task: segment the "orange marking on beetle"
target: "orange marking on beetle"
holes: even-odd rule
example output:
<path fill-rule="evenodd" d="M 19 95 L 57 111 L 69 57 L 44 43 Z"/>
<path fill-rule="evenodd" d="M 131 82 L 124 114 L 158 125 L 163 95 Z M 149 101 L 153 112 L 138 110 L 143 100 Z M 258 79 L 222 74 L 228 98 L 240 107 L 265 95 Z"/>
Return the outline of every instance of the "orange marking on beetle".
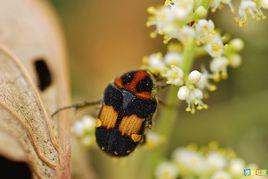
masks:
<path fill-rule="evenodd" d="M 119 88 L 123 88 L 122 79 L 120 78 L 116 78 L 114 82 L 115 85 Z"/>
<path fill-rule="evenodd" d="M 134 114 L 129 116 L 123 117 L 122 121 L 121 121 L 119 126 L 119 130 L 121 133 L 121 135 L 125 135 L 131 137 L 132 134 L 136 134 L 140 132 L 142 125 L 144 121 L 144 119 L 138 117 L 138 116 Z"/>
<path fill-rule="evenodd" d="M 135 73 L 134 76 L 134 77 L 130 84 L 124 86 L 126 89 L 132 91 L 134 93 L 136 93 L 136 87 L 137 83 L 149 75 L 148 74 L 146 71 L 139 71 Z"/>
<path fill-rule="evenodd" d="M 111 106 L 104 105 L 102 108 L 99 119 L 100 119 L 101 123 L 101 125 L 107 128 L 108 129 L 115 127 L 116 122 L 118 117 L 118 113 L 114 110 L 115 109 Z"/>
<path fill-rule="evenodd" d="M 143 92 L 139 93 L 135 93 L 137 97 L 144 99 L 151 99 L 152 97 L 152 93 L 150 92 Z"/>
<path fill-rule="evenodd" d="M 141 140 L 142 136 L 137 134 L 133 134 L 132 133 L 131 138 L 134 142 L 139 142 Z"/>
<path fill-rule="evenodd" d="M 150 92 L 142 92 L 138 93 L 136 89 L 136 86 L 138 83 L 140 81 L 148 76 L 149 76 L 148 72 L 141 70 L 142 71 L 138 71 L 134 74 L 134 78 L 133 79 L 129 84 L 123 85 L 122 80 L 121 78 L 116 78 L 114 82 L 115 85 L 119 88 L 128 90 L 132 92 L 138 97 L 144 99 L 151 99 L 152 97 L 152 93 Z"/>

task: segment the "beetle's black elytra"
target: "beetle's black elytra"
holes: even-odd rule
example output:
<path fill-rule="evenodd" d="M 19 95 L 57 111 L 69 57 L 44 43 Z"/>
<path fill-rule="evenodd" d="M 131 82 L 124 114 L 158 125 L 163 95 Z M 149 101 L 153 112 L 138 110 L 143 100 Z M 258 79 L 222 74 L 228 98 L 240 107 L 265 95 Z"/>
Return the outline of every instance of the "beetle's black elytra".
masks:
<path fill-rule="evenodd" d="M 98 117 L 96 132 L 96 141 L 100 148 L 109 155 L 121 157 L 129 155 L 137 146 L 140 142 L 144 135 L 145 128 L 151 123 L 152 118 L 157 106 L 157 102 L 152 93 L 153 87 L 154 85 L 149 73 L 143 70 L 138 70 L 136 71 L 132 71 L 124 74 L 115 80 L 114 83 L 108 85 L 104 92 L 104 97 L 103 104 Z"/>

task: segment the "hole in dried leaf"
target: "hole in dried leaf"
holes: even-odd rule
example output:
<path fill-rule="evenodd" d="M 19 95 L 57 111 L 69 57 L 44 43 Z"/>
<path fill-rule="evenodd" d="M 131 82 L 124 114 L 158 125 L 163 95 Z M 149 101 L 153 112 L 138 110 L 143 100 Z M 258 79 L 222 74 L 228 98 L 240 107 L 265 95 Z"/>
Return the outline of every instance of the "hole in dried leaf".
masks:
<path fill-rule="evenodd" d="M 40 58 L 40 59 L 35 60 L 34 63 L 35 69 L 37 74 L 38 80 L 38 86 L 41 91 L 43 91 L 48 87 L 51 85 L 52 81 L 52 79 L 50 71 L 45 61 L 45 60 Z"/>
<path fill-rule="evenodd" d="M 27 164 L 22 162 L 15 162 L 2 157 L 0 157 L 0 161 L 1 175 L 0 173 L 1 178 L 11 178 L 30 179 L 31 177 L 31 172 Z"/>

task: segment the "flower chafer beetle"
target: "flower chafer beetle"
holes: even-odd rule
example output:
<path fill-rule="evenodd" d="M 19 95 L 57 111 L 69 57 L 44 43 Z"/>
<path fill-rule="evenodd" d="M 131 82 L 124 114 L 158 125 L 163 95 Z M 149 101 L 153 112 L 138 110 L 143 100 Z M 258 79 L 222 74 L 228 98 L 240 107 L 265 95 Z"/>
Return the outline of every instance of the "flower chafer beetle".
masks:
<path fill-rule="evenodd" d="M 134 71 L 131 71 L 124 74 L 120 77 L 116 79 L 105 88 L 103 100 L 94 102 L 85 102 L 80 104 L 76 104 L 62 108 L 56 111 L 52 116 L 64 109 L 73 108 L 79 109 L 83 107 L 97 104 L 101 104 L 101 108 L 96 121 L 96 129 L 95 131 L 96 141 L 101 150 L 112 156 L 122 157 L 130 154 L 145 137 L 145 128 L 151 128 L 152 122 L 152 118 L 156 110 L 157 102 L 155 95 L 156 86 L 155 83 L 155 79 L 150 73 L 145 70 L 138 70 Z"/>

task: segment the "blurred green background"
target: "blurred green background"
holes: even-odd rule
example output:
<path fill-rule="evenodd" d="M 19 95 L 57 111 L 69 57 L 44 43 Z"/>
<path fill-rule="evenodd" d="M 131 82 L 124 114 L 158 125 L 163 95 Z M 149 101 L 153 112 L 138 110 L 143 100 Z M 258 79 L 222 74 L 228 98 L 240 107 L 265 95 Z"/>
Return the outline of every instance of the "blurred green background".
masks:
<path fill-rule="evenodd" d="M 172 142 L 168 147 L 170 151 L 179 146 L 194 143 L 204 145 L 213 140 L 219 141 L 222 147 L 232 147 L 240 157 L 247 161 L 259 164 L 261 168 L 268 169 L 268 86 L 268 20 L 256 22 L 250 22 L 247 28 L 240 29 L 235 23 L 233 16 L 227 7 L 212 15 L 217 27 L 228 33 L 233 37 L 241 37 L 245 42 L 245 48 L 242 53 L 243 63 L 240 68 L 229 71 L 229 79 L 218 84 L 218 90 L 212 94 L 207 101 L 209 109 L 193 115 L 184 112 L 184 107 L 180 109 L 179 116 L 172 135 Z M 100 0 L 51 0 L 61 20 L 65 33 L 68 48 L 72 90 L 74 101 L 86 99 L 98 99 L 102 97 L 102 92 L 106 85 L 115 77 L 126 71 L 138 68 L 141 64 L 141 60 L 143 56 L 160 50 L 165 51 L 161 38 L 153 39 L 149 38 L 150 29 L 146 28 L 145 24 L 148 16 L 146 12 L 147 7 L 162 2 L 154 0 L 132 1 L 118 0 L 114 1 Z M 97 175 L 101 178 L 124 178 L 124 171 L 113 176 L 112 172 L 102 172 L 118 169 L 118 163 L 112 161 L 98 151 L 90 150 L 89 155 L 95 154 L 90 161 L 96 170 Z M 132 169 L 137 172 L 130 163 L 133 157 L 125 160 L 128 169 L 127 173 L 130 179 Z"/>

